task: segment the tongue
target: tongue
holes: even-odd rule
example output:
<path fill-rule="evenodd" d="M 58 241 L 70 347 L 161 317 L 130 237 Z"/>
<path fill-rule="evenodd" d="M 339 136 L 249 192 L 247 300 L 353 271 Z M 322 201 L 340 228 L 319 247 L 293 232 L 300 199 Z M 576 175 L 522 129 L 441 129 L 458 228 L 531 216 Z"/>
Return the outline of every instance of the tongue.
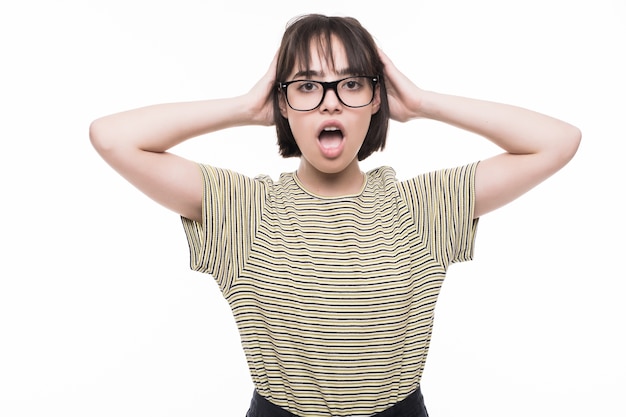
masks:
<path fill-rule="evenodd" d="M 323 149 L 333 149 L 338 148 L 341 144 L 343 137 L 340 132 L 322 132 L 319 138 L 320 143 Z"/>

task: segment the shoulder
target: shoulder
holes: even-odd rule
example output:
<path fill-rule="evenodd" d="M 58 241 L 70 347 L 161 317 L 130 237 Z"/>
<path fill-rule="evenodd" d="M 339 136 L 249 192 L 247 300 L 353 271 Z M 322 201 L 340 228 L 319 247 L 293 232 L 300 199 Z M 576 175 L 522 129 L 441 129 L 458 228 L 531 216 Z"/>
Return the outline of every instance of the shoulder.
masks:
<path fill-rule="evenodd" d="M 397 178 L 396 172 L 391 166 L 382 166 L 371 170 L 366 173 L 368 181 L 374 184 L 385 186 L 392 185 L 404 187 L 410 184 L 420 184 L 424 185 L 438 183 L 463 182 L 474 177 L 478 162 L 474 162 L 465 165 L 454 167 L 435 170 L 421 173 L 410 178 L 401 180 Z"/>
<path fill-rule="evenodd" d="M 205 179 L 205 185 L 215 184 L 225 186 L 233 185 L 246 186 L 250 186 L 259 185 L 263 186 L 272 185 L 273 181 L 269 175 L 261 174 L 252 177 L 227 168 L 223 168 L 207 164 L 199 164 L 201 170 Z"/>
<path fill-rule="evenodd" d="M 262 202 L 267 200 L 269 194 L 274 193 L 274 183 L 269 175 L 258 175 L 253 177 L 230 169 L 217 167 L 212 165 L 204 164 L 199 164 L 203 179 L 203 199 L 205 205 L 213 204 L 217 204 L 235 207 L 239 205 L 251 204 L 253 201 Z"/>
<path fill-rule="evenodd" d="M 400 182 L 402 187 L 418 187 L 424 189 L 428 189 L 434 187 L 448 189 L 446 188 L 469 187 L 473 187 L 475 178 L 476 168 L 479 162 L 477 162 L 455 167 L 436 170 L 423 173 L 409 179 Z"/>
<path fill-rule="evenodd" d="M 377 168 L 370 170 L 366 172 L 366 176 L 368 183 L 377 186 L 385 188 L 391 185 L 395 186 L 398 182 L 396 172 L 392 167 L 388 166 L 382 166 Z"/>

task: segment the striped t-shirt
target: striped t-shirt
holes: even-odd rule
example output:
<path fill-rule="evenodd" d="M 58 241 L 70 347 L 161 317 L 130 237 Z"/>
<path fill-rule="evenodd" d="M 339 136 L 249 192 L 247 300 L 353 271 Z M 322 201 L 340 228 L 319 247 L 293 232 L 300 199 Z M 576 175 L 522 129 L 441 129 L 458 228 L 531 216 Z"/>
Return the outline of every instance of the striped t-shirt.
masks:
<path fill-rule="evenodd" d="M 302 416 L 367 416 L 385 409 L 404 398 L 418 387 L 424 367 L 432 331 L 435 304 L 449 263 L 472 259 L 477 220 L 473 220 L 475 164 L 424 174 L 407 181 L 398 181 L 392 168 L 384 167 L 369 171 L 360 194 L 339 197 L 322 197 L 306 191 L 294 173 L 283 173 L 277 182 L 266 176 L 254 178 L 201 164 L 204 183 L 203 223 L 182 219 L 190 249 L 191 269 L 212 275 L 230 306 L 236 321 L 254 385 L 259 394 L 292 413 Z"/>

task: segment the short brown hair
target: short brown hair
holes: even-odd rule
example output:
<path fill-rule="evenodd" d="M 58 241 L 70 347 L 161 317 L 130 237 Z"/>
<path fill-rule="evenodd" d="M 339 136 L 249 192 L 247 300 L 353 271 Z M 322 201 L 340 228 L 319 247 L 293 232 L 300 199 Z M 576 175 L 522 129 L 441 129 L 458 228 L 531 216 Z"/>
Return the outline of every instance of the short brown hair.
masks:
<path fill-rule="evenodd" d="M 384 80 L 383 64 L 379 56 L 377 47 L 370 33 L 356 19 L 349 17 L 332 17 L 316 14 L 311 14 L 292 19 L 286 29 L 278 53 L 276 75 L 276 81 L 285 81 L 297 63 L 302 66 L 301 70 L 309 71 L 312 41 L 316 41 L 320 51 L 324 51 L 329 62 L 333 65 L 333 53 L 330 38 L 335 35 L 344 46 L 350 68 L 358 71 L 363 75 L 374 75 L 380 78 L 378 85 L 380 89 L 380 108 L 372 117 L 369 128 L 361 148 L 358 153 L 358 160 L 363 160 L 375 152 L 384 148 L 387 134 L 389 117 L 389 107 Z M 279 152 L 283 157 L 297 157 L 302 155 L 297 145 L 287 119 L 282 116 L 280 109 L 280 91 L 277 87 L 273 94 L 274 121 L 276 126 Z"/>

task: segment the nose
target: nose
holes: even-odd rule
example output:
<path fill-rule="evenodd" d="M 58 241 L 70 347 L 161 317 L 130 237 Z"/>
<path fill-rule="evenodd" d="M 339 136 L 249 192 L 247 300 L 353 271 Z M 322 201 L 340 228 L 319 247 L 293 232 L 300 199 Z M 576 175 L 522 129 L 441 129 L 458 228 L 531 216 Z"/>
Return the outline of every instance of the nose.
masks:
<path fill-rule="evenodd" d="M 324 92 L 324 96 L 318 110 L 322 111 L 334 112 L 342 110 L 342 104 L 337 95 L 336 91 L 331 87 L 327 87 Z"/>

